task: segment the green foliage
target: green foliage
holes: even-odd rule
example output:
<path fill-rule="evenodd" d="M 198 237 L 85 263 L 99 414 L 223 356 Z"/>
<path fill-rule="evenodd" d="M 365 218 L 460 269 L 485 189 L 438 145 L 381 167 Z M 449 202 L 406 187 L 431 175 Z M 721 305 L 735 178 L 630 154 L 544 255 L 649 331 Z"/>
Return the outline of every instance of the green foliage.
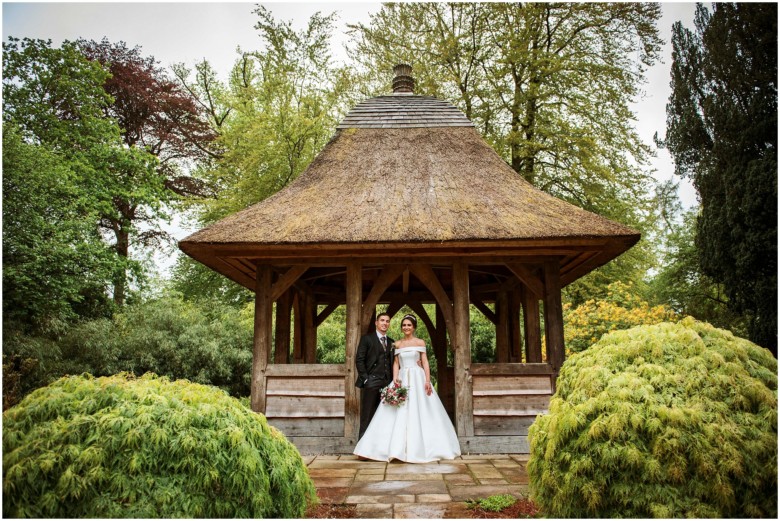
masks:
<path fill-rule="evenodd" d="M 494 495 L 478 500 L 467 501 L 468 508 L 481 508 L 484 510 L 494 512 L 498 512 L 515 504 L 517 500 L 510 494 L 502 494 L 498 495 Z"/>
<path fill-rule="evenodd" d="M 134 517 L 153 518 L 302 517 L 308 504 L 316 500 L 316 492 L 300 455 L 278 430 L 268 426 L 264 417 L 251 411 L 221 391 L 205 386 L 148 375 L 139 379 L 120 375 L 98 379 L 86 376 L 64 378 L 27 396 L 20 404 L 3 413 L 3 517 L 71 518 L 88 517 Z"/>
<path fill-rule="evenodd" d="M 86 60 L 72 42 L 64 42 L 60 48 L 52 48 L 49 41 L 9 38 L 3 45 L 3 314 L 28 330 L 46 330 L 50 322 L 81 316 L 99 316 L 111 310 L 105 303 L 104 293 L 121 261 L 98 233 L 97 224 L 102 214 L 110 207 L 115 188 L 113 171 L 127 164 L 132 154 L 120 147 L 120 132 L 116 123 L 103 117 L 102 109 L 110 101 L 101 87 L 108 74 L 99 65 Z"/>
<path fill-rule="evenodd" d="M 688 315 L 702 321 L 710 323 L 717 327 L 730 330 L 738 336 L 747 336 L 747 326 L 745 317 L 735 312 L 729 305 L 729 301 L 722 284 L 717 283 L 710 277 L 703 273 L 699 264 L 698 250 L 695 245 L 696 221 L 698 208 L 683 214 L 680 224 L 673 227 L 667 238 L 667 244 L 664 264 L 650 283 L 651 293 L 655 301 L 671 307 L 677 314 L 684 316 Z"/>
<path fill-rule="evenodd" d="M 471 358 L 473 363 L 496 363 L 496 348 L 495 325 L 478 310 L 472 304 L 470 307 L 470 326 L 471 348 Z"/>
<path fill-rule="evenodd" d="M 674 158 L 677 175 L 691 179 L 699 195 L 701 210 L 696 222 L 696 244 L 702 272 L 724 286 L 730 308 L 748 318 L 749 338 L 777 353 L 777 5 L 772 3 L 713 3 L 712 13 L 702 5 L 697 6 L 694 31 L 686 30 L 679 21 L 673 28 L 672 94 L 667 105 L 667 134 L 665 143 Z"/>
<path fill-rule="evenodd" d="M 346 349 L 345 345 L 346 333 L 346 306 L 338 306 L 333 312 L 317 329 L 317 363 L 328 364 L 344 364 L 346 357 Z"/>
<path fill-rule="evenodd" d="M 112 255 L 102 240 L 95 226 L 98 216 L 94 201 L 83 189 L 78 179 L 77 168 L 65 154 L 43 144 L 35 144 L 24 140 L 19 129 L 12 123 L 6 123 L 3 128 L 3 319 L 13 321 L 29 330 L 46 330 L 52 321 L 69 319 L 78 316 L 99 316 L 102 310 L 85 308 L 86 302 L 97 301 L 106 305 L 105 288 L 112 275 Z M 103 308 L 103 313 L 111 309 L 109 304 Z"/>
<path fill-rule="evenodd" d="M 253 306 L 249 305 L 240 310 L 227 306 L 210 305 L 206 307 L 196 303 L 184 301 L 176 295 L 170 295 L 140 303 L 126 306 L 111 319 L 88 320 L 77 323 L 62 331 L 56 336 L 30 336 L 14 330 L 4 330 L 4 352 L 37 361 L 37 366 L 21 381 L 21 394 L 50 383 L 63 375 L 89 373 L 98 376 L 105 376 L 128 371 L 138 376 L 150 372 L 173 378 L 185 378 L 194 382 L 217 386 L 237 397 L 249 395 L 252 350 Z"/>
<path fill-rule="evenodd" d="M 564 320 L 564 335 L 566 340 L 567 354 L 583 351 L 608 332 L 625 329 L 640 325 L 650 325 L 676 319 L 675 313 L 667 307 L 662 305 L 653 306 L 634 293 L 633 285 L 615 282 L 608 285 L 606 294 L 602 300 L 591 299 L 574 308 L 570 303 L 563 304 Z"/>
<path fill-rule="evenodd" d="M 263 45 L 262 50 L 241 52 L 227 84 L 221 83 L 208 63 L 202 63 L 195 70 L 194 78 L 190 79 L 191 71 L 181 65 L 175 67 L 177 76 L 200 98 L 203 105 L 211 107 L 212 122 L 218 135 L 216 144 L 221 150 L 220 156 L 201 169 L 200 176 L 217 189 L 217 198 L 194 201 L 199 223 L 210 223 L 265 199 L 291 182 L 303 171 L 332 136 L 340 114 L 339 99 L 345 87 L 339 79 L 343 75 L 331 63 L 329 41 L 335 18 L 316 13 L 310 19 L 305 29 L 296 32 L 290 22 L 276 21 L 265 7 L 259 5 L 254 11 L 257 16 L 256 29 Z"/>
<path fill-rule="evenodd" d="M 777 517 L 777 361 L 768 350 L 690 317 L 676 323 L 664 323 L 611 333 L 587 350 L 568 359 L 562 368 L 548 415 L 540 416 L 529 431 L 531 454 L 528 466 L 532 499 L 550 517 L 673 517 Z"/>
<path fill-rule="evenodd" d="M 2 368 L 3 374 L 3 411 L 14 405 L 20 401 L 24 394 L 22 384 L 26 380 L 33 374 L 39 362 L 35 358 L 22 357 L 18 355 L 9 355 L 3 354 L 3 364 Z"/>

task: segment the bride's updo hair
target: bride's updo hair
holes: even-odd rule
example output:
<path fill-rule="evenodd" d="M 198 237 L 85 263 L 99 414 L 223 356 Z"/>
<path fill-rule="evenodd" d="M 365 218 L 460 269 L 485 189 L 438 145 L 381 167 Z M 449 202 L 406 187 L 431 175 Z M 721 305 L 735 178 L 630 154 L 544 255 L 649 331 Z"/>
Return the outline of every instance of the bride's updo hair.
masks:
<path fill-rule="evenodd" d="M 411 314 L 405 314 L 402 319 L 402 324 L 404 320 L 408 320 L 413 323 L 412 324 L 415 329 L 417 329 L 417 320 L 415 316 Z"/>

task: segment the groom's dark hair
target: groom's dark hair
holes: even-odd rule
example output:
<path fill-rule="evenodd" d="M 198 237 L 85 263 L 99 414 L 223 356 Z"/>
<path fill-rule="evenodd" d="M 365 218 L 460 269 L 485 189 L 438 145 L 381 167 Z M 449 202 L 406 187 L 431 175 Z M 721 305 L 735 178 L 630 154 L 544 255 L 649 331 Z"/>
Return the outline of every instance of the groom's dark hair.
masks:
<path fill-rule="evenodd" d="M 376 320 L 378 320 L 383 316 L 387 316 L 389 320 L 390 318 L 391 320 L 391 315 L 387 312 L 381 312 L 376 316 Z"/>

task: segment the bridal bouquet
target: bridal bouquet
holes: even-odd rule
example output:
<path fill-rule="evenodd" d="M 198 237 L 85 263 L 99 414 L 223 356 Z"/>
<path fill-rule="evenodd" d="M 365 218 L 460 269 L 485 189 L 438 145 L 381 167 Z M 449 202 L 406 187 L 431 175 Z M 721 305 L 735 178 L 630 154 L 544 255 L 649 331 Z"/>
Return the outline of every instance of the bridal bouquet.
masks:
<path fill-rule="evenodd" d="M 389 405 L 398 407 L 404 404 L 407 398 L 408 388 L 403 386 L 396 386 L 395 383 L 391 383 L 380 390 L 381 402 Z"/>

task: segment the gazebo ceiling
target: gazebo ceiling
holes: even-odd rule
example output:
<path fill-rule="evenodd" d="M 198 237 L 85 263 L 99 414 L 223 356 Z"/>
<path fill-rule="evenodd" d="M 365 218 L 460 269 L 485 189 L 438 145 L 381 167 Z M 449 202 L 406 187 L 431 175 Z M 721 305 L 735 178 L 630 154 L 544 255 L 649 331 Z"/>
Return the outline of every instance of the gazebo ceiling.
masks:
<path fill-rule="evenodd" d="M 531 263 L 554 257 L 561 259 L 561 280 L 565 285 L 619 255 L 640 240 L 639 232 L 584 210 L 537 189 L 523 179 L 482 139 L 470 121 L 451 104 L 429 97 L 400 93 L 366 100 L 349 113 L 325 148 L 295 181 L 271 197 L 184 238 L 178 245 L 185 253 L 248 288 L 253 288 L 256 262 L 271 262 L 280 266 L 302 263 L 313 266 L 333 264 L 333 260 L 358 256 L 366 261 L 416 262 L 467 257 L 470 263 L 498 266 L 486 270 L 499 279 L 506 270 L 499 265 L 522 258 Z"/>

